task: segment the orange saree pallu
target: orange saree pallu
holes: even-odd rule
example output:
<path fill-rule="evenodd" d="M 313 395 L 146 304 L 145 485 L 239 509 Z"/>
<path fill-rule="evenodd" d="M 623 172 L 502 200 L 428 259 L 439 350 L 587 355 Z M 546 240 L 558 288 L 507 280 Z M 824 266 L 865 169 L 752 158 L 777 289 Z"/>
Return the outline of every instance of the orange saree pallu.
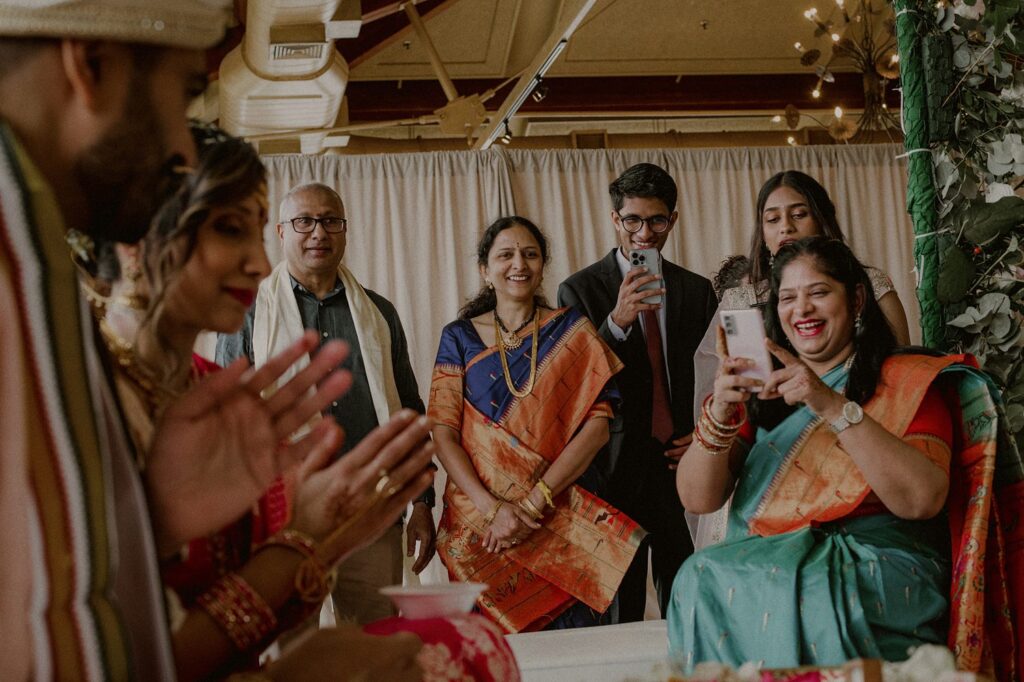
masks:
<path fill-rule="evenodd" d="M 948 375 L 951 381 L 943 383 L 954 426 L 954 441 L 947 506 L 952 544 L 953 577 L 950 594 L 950 629 L 948 641 L 961 670 L 994 672 L 999 680 L 1020 680 L 1024 663 L 1021 636 L 1024 614 L 1024 473 L 1016 447 L 998 430 L 1002 410 L 989 379 L 973 369 L 977 365 L 970 356 L 896 355 L 886 361 L 875 396 L 864 406 L 865 412 L 892 433 L 904 437 L 931 383 Z M 770 537 L 805 527 L 811 522 L 822 523 L 847 517 L 871 492 L 858 468 L 840 446 L 835 435 L 821 421 L 808 427 L 780 464 L 748 525 L 750 533 Z"/>
<path fill-rule="evenodd" d="M 532 391 L 523 398 L 514 397 L 507 387 L 497 348 L 484 346 L 470 321 L 459 320 L 444 328 L 432 380 L 428 416 L 460 433 L 462 448 L 467 452 L 481 481 L 496 497 L 513 502 L 525 496 L 588 419 L 612 416 L 611 402 L 618 398 L 608 381 L 623 367 L 585 318 L 571 308 L 547 312 L 541 320 L 536 379 Z M 438 535 L 438 550 L 452 580 L 481 582 L 489 585 L 478 602 L 481 610 L 510 633 L 541 629 L 578 600 L 600 612 L 607 610 L 644 534 L 641 528 L 626 515 L 576 484 L 555 497 L 556 509 L 544 518 L 542 527 L 517 546 L 493 555 L 480 545 L 487 526 L 469 498 L 449 478 Z M 523 386 L 529 373 L 532 331 L 524 330 L 525 341 L 515 350 L 505 350 L 513 385 Z"/>

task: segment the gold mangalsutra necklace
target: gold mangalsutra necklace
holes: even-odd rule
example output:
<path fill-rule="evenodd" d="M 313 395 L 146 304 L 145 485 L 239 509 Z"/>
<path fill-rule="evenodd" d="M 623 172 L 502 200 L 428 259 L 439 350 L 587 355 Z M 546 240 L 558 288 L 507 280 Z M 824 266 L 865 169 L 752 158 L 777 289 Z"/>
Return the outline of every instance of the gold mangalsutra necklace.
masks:
<path fill-rule="evenodd" d="M 526 328 L 533 319 L 534 315 L 528 316 L 519 327 L 512 331 L 507 328 L 495 309 L 494 314 L 495 323 L 498 329 L 498 335 L 502 336 L 504 347 L 510 350 L 515 350 L 522 344 L 522 338 L 518 336 L 519 332 Z M 536 307 L 533 313 L 536 314 Z"/>
<path fill-rule="evenodd" d="M 496 335 L 499 355 L 506 384 L 510 392 L 517 398 L 524 398 L 531 393 L 535 382 L 537 366 L 539 331 L 539 312 L 536 308 L 531 318 L 533 322 L 531 349 L 530 368 L 529 376 L 522 389 L 516 389 L 512 380 L 506 355 L 506 347 L 501 329 Z M 495 320 L 499 319 L 495 310 Z M 517 339 L 520 343 L 522 339 Z"/>

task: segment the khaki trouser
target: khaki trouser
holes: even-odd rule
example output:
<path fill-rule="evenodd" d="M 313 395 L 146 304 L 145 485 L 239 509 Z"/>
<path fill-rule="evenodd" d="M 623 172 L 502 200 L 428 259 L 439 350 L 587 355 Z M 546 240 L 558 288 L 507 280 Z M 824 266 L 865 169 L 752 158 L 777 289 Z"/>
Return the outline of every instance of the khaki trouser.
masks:
<path fill-rule="evenodd" d="M 354 554 L 339 566 L 337 580 L 332 593 L 335 617 L 338 623 L 348 622 L 364 625 L 373 621 L 393 616 L 397 613 L 390 600 L 378 592 L 381 587 L 401 584 L 403 577 L 403 538 L 402 525 L 396 524 L 374 543 Z"/>

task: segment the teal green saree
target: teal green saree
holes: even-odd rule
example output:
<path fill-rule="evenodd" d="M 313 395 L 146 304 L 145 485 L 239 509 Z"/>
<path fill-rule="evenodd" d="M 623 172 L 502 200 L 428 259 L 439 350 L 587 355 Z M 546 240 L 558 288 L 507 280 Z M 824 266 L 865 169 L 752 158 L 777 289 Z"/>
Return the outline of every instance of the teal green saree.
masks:
<path fill-rule="evenodd" d="M 701 661 L 719 661 L 737 666 L 749 660 L 775 668 L 836 665 L 857 657 L 904 660 L 910 648 L 925 643 L 947 643 L 951 574 L 950 522 L 944 513 L 927 521 L 907 521 L 885 513 L 851 514 L 871 492 L 857 469 L 822 422 L 803 406 L 772 430 L 758 432 L 738 478 L 725 541 L 694 554 L 681 568 L 674 584 L 668 619 L 671 655 L 688 671 Z M 920 362 L 882 391 L 866 406 L 868 414 L 902 437 L 930 381 L 941 371 L 963 373 L 963 366 L 937 368 L 921 387 Z M 846 384 L 846 370 L 840 366 L 825 374 L 824 381 L 838 391 Z"/>

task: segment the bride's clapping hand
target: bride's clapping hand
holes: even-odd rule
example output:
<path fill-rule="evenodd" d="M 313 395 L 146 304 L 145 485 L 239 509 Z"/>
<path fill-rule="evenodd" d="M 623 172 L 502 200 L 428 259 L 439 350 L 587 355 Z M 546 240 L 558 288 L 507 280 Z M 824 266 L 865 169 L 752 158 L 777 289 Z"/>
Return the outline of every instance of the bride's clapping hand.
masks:
<path fill-rule="evenodd" d="M 299 468 L 296 483 L 296 499 L 291 526 L 321 541 L 343 524 L 374 502 L 382 476 L 387 476 L 386 488 L 395 491 L 385 500 L 381 501 L 348 530 L 342 545 L 346 554 L 370 543 L 395 522 L 408 503 L 423 492 L 433 482 L 433 470 L 428 467 L 435 450 L 429 436 L 431 421 L 412 410 L 401 410 L 387 423 L 376 428 L 348 453 L 328 465 L 336 449 L 309 457 Z M 345 558 L 339 555 L 335 561 Z"/>
<path fill-rule="evenodd" d="M 303 437 L 292 443 L 287 438 L 350 387 L 351 375 L 337 367 L 349 353 L 344 342 L 326 343 L 304 369 L 266 400 L 260 394 L 275 383 L 290 366 L 317 346 L 317 334 L 308 331 L 301 339 L 258 369 L 252 369 L 244 358 L 209 376 L 168 406 L 159 420 L 146 462 L 145 476 L 160 546 L 165 551 L 224 527 L 244 513 L 279 475 L 290 470 L 310 454 L 323 453 L 338 437 L 338 426 L 331 420 L 321 420 Z"/>

